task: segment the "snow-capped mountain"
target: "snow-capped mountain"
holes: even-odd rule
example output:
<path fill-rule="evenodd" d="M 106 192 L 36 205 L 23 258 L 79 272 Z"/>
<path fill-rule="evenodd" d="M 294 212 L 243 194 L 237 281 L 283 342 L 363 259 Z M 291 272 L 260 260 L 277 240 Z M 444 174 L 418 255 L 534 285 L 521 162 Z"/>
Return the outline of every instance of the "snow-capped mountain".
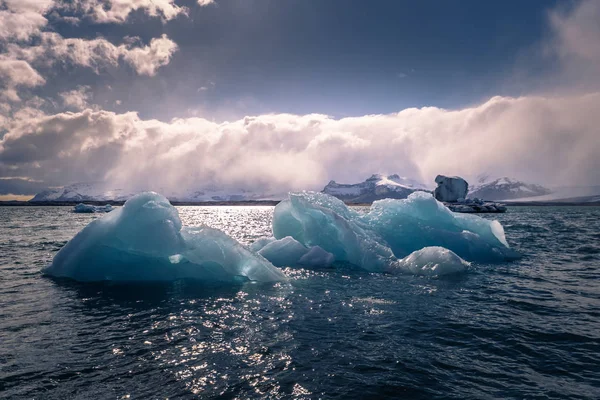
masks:
<path fill-rule="evenodd" d="M 353 184 L 341 184 L 331 180 L 325 187 L 322 192 L 336 197 L 342 200 L 352 203 L 366 203 L 385 198 L 403 199 L 415 191 L 419 190 L 424 191 L 428 191 L 427 186 L 415 180 L 394 174 L 386 177 L 380 174 L 374 174 L 364 182 Z"/>
<path fill-rule="evenodd" d="M 108 189 L 108 185 L 101 183 L 80 183 L 58 188 L 54 188 L 46 190 L 35 195 L 30 201 L 35 202 L 58 201 L 78 202 L 93 201 L 125 201 L 134 195 L 145 190 L 139 190 L 135 191 L 122 189 Z M 172 190 L 159 188 L 154 190 L 166 196 L 170 201 L 179 202 L 201 202 L 224 201 L 281 200 L 286 194 L 259 193 L 241 189 L 237 190 L 226 190 L 222 188 L 214 187 L 209 187 L 201 190 L 191 190 L 176 192 Z"/>
<path fill-rule="evenodd" d="M 469 187 L 468 198 L 478 198 L 486 200 L 507 200 L 525 198 L 529 198 L 551 194 L 551 190 L 543 186 L 536 184 L 527 183 L 506 177 L 497 178 L 492 180 L 487 176 L 480 176 L 476 184 Z"/>

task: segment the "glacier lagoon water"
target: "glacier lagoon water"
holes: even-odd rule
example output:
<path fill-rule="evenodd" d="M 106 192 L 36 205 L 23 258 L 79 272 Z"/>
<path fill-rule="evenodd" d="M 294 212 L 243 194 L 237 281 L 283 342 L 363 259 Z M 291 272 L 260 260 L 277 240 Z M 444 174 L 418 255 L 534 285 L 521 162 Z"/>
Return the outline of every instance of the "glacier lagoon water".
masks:
<path fill-rule="evenodd" d="M 597 398 L 600 391 L 600 209 L 591 207 L 511 208 L 507 214 L 492 216 L 504 225 L 507 241 L 524 257 L 509 263 L 474 263 L 466 274 L 436 279 L 421 276 L 372 274 L 364 271 L 283 269 L 290 282 L 218 288 L 185 283 L 126 286 L 55 281 L 39 274 L 61 247 L 97 215 L 71 213 L 70 207 L 1 207 L 0 220 L 0 397 L 13 398 L 188 398 L 262 398 Z M 177 207 L 184 225 L 206 224 L 219 228 L 246 245 L 270 233 L 273 207 Z"/>

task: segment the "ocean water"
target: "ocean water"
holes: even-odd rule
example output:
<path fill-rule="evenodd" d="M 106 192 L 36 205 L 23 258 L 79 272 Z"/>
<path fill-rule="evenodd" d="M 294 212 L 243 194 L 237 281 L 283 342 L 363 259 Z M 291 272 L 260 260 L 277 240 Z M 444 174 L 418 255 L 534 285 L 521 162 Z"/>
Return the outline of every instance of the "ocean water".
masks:
<path fill-rule="evenodd" d="M 503 223 L 509 244 L 524 255 L 519 261 L 495 265 L 475 264 L 467 274 L 440 279 L 365 273 L 356 271 L 286 269 L 290 284 L 211 287 L 185 282 L 166 285 L 139 285 L 81 284 L 42 277 L 40 270 L 66 242 L 97 215 L 73 214 L 70 207 L 0 207 L 0 399 L 106 399 L 281 398 L 548 399 L 600 399 L 600 207 L 514 207 L 507 214 L 488 216 Z M 273 207 L 179 207 L 184 225 L 206 224 L 222 229 L 245 244 L 269 233 Z"/>

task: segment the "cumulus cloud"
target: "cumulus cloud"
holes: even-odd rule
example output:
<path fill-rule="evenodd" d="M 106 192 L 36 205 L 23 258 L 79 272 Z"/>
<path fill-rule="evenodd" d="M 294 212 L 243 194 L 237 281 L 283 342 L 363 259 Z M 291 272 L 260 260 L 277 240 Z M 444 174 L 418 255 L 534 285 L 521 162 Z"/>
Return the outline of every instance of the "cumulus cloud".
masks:
<path fill-rule="evenodd" d="M 26 40 L 40 31 L 48 22 L 44 15 L 53 5 L 53 0 L 0 0 L 0 40 L 12 39 L 21 40 Z"/>
<path fill-rule="evenodd" d="M 598 138 L 600 92 L 576 97 L 526 97 L 518 98 L 496 97 L 476 107 L 453 111 L 432 107 L 404 110 L 396 114 L 337 119 L 318 114 L 304 115 L 278 114 L 249 117 L 233 122 L 217 123 L 200 118 L 178 119 L 168 122 L 140 119 L 136 113 L 117 114 L 105 111 L 84 110 L 78 113 L 66 113 L 24 120 L 14 126 L 0 142 L 0 173 L 10 170 L 13 174 L 51 182 L 107 180 L 120 187 L 155 188 L 204 187 L 211 184 L 277 191 L 308 188 L 319 189 L 329 180 L 352 181 L 363 179 L 374 172 L 398 172 L 430 182 L 437 173 L 468 175 L 476 171 L 491 171 L 533 181 L 555 184 L 582 184 L 598 180 L 600 145 Z"/>
<path fill-rule="evenodd" d="M 21 60 L 17 60 L 1 56 L 0 54 L 0 100 L 16 102 L 17 101 L 21 101 L 16 88 L 20 86 L 29 87 L 33 87 L 45 84 L 45 80 L 28 62 Z"/>
<path fill-rule="evenodd" d="M 58 62 L 67 62 L 77 65 L 91 68 L 97 72 L 102 68 L 109 66 L 117 66 L 121 59 L 133 67 L 138 74 L 153 76 L 160 67 L 168 64 L 173 54 L 178 49 L 177 45 L 164 34 L 160 37 L 152 39 L 148 45 L 142 46 L 136 46 L 130 43 L 116 45 L 103 38 L 90 39 L 72 38 L 65 38 L 55 32 L 43 32 L 37 45 L 25 47 L 14 44 L 8 46 L 8 56 L 14 59 L 20 59 L 48 67 Z"/>
<path fill-rule="evenodd" d="M 72 108 L 78 110 L 82 110 L 88 107 L 89 103 L 88 102 L 91 96 L 90 87 L 88 86 L 78 86 L 77 88 L 72 90 L 59 93 L 59 96 L 62 100 L 64 106 L 68 108 Z"/>
<path fill-rule="evenodd" d="M 95 22 L 102 23 L 124 23 L 132 12 L 142 10 L 149 15 L 153 17 L 158 17 L 166 21 L 176 18 L 179 15 L 187 15 L 187 8 L 176 5 L 174 0 L 80 0 L 75 2 L 75 8 L 92 18 Z"/>
<path fill-rule="evenodd" d="M 48 31 L 46 14 L 52 10 L 57 11 L 71 8 L 92 12 L 100 22 L 123 22 L 130 12 L 143 8 L 150 16 L 158 16 L 169 20 L 185 10 L 174 4 L 172 0 L 116 0 L 98 1 L 84 0 L 72 2 L 56 2 L 52 0 L 0 0 L 0 88 L 0 102 L 16 102 L 21 100 L 19 89 L 38 86 L 45 84 L 45 80 L 38 71 L 39 67 L 51 67 L 57 63 L 65 63 L 92 68 L 98 73 L 102 68 L 109 66 L 117 66 L 121 60 L 130 65 L 139 75 L 154 76 L 159 68 L 168 64 L 173 54 L 179 47 L 165 35 L 152 39 L 148 45 L 137 45 L 130 41 L 116 45 L 103 38 L 88 39 L 80 38 L 66 38 L 55 32 Z M 4 109 L 7 103 L 2 103 Z"/>
<path fill-rule="evenodd" d="M 136 70 L 138 74 L 151 76 L 155 75 L 157 71 L 160 67 L 168 64 L 173 54 L 178 48 L 175 42 L 169 39 L 165 33 L 159 38 L 152 39 L 149 45 L 141 47 L 118 46 L 120 53 L 124 60 L 132 66 Z"/>
<path fill-rule="evenodd" d="M 206 6 L 214 4 L 216 4 L 214 0 L 197 0 L 198 5 L 202 6 Z"/>
<path fill-rule="evenodd" d="M 97 23 L 106 23 L 121 24 L 126 22 L 131 14 L 137 11 L 141 11 L 150 16 L 160 18 L 165 22 L 173 19 L 180 15 L 187 15 L 188 11 L 186 7 L 181 7 L 175 4 L 175 0 L 74 0 L 72 1 L 61 1 L 59 7 L 62 11 L 67 10 L 75 13 L 79 15 L 83 18 L 88 18 Z"/>
<path fill-rule="evenodd" d="M 41 14 L 37 12 L 15 12 L 8 10 L 0 10 L 0 40 L 14 39 L 19 40 L 26 40 L 40 32 L 41 28 L 47 24 L 47 19 Z"/>

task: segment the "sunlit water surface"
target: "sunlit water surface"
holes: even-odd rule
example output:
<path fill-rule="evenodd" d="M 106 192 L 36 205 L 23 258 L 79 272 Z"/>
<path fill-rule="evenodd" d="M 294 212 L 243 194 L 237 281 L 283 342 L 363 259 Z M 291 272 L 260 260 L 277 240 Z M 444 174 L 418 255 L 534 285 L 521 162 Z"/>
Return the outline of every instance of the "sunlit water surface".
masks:
<path fill-rule="evenodd" d="M 167 285 L 124 286 L 80 284 L 44 278 L 39 271 L 67 241 L 96 216 L 71 213 L 69 207 L 0 207 L 0 397 L 49 399 L 308 398 L 442 398 L 465 399 L 507 398 L 530 399 L 600 398 L 600 207 L 511 208 L 507 214 L 490 216 L 503 222 L 509 243 L 524 255 L 520 261 L 496 265 L 475 265 L 467 274 L 443 279 L 363 273 L 355 271 L 286 269 L 290 284 L 212 288 L 184 282 Z M 272 207 L 179 207 L 185 225 L 207 224 L 221 229 L 245 244 L 270 233 Z"/>

